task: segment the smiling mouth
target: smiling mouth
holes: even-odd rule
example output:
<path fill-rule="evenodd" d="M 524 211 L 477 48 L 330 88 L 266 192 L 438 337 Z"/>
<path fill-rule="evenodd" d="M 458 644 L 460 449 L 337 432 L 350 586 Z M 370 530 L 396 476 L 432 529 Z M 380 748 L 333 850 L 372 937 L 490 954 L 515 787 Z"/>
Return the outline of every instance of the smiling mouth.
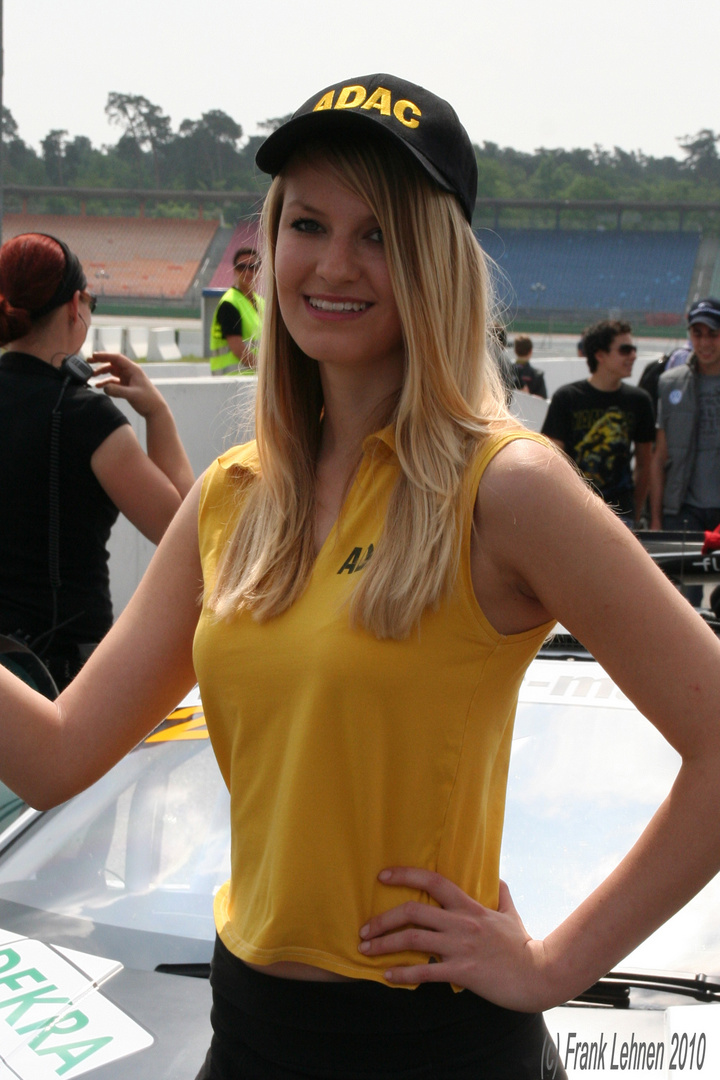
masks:
<path fill-rule="evenodd" d="M 318 299 L 314 297 L 308 297 L 308 302 L 310 306 L 320 311 L 335 312 L 357 312 L 366 310 L 369 306 L 367 302 L 351 301 L 335 302 Z"/>

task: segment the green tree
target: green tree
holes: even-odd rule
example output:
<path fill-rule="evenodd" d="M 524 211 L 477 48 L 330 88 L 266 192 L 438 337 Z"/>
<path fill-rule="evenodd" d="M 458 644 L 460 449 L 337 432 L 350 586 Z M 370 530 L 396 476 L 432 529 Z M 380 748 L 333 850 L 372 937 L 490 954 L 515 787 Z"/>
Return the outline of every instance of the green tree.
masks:
<path fill-rule="evenodd" d="M 7 184 L 41 184 L 45 181 L 44 166 L 35 151 L 29 147 L 25 143 L 19 136 L 18 126 L 9 109 L 3 105 L 2 112 L 2 128 L 4 179 Z"/>
<path fill-rule="evenodd" d="M 718 142 L 720 142 L 720 135 L 709 129 L 703 129 L 693 136 L 685 136 L 678 139 L 679 144 L 687 156 L 685 164 L 687 168 L 691 169 L 700 179 L 720 180 L 720 159 L 718 155 Z"/>
<path fill-rule="evenodd" d="M 257 127 L 267 135 L 271 134 L 285 123 L 291 119 L 293 114 L 290 113 L 283 116 L 275 118 L 270 118 L 260 122 L 258 122 Z"/>
<path fill-rule="evenodd" d="M 18 126 L 9 109 L 3 105 L 2 108 L 1 125 L 2 131 L 2 138 L 5 143 L 10 142 L 18 138 Z"/>
<path fill-rule="evenodd" d="M 153 104 L 144 96 L 110 92 L 105 109 L 110 122 L 124 128 L 124 135 L 136 148 L 139 177 L 143 174 L 143 152 L 149 149 L 152 159 L 155 186 L 160 188 L 160 160 L 163 151 L 172 140 L 172 134 L 169 116 L 162 113 L 159 106 Z"/>
<path fill-rule="evenodd" d="M 66 129 L 52 129 L 41 142 L 42 152 L 48 178 L 51 184 L 64 186 L 64 160 L 68 134 Z"/>
<path fill-rule="evenodd" d="M 222 187 L 237 163 L 238 151 L 237 145 L 243 134 L 242 127 L 225 112 L 217 109 L 202 114 L 200 120 L 183 120 L 179 128 L 179 137 L 175 142 L 176 156 L 185 175 L 187 186 L 191 188 L 198 186 Z"/>

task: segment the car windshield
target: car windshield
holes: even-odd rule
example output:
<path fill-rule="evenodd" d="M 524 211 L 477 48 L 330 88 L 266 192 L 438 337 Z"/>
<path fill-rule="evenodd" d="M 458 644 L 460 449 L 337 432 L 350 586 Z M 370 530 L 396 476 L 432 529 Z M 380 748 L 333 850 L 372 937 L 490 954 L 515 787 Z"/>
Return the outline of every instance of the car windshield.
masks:
<path fill-rule="evenodd" d="M 173 723 L 153 735 L 94 786 L 29 826 L 0 858 L 0 927 L 49 938 L 58 944 L 115 957 L 128 965 L 153 968 L 159 964 L 208 962 L 215 934 L 211 900 L 230 872 L 229 795 L 216 764 L 198 706 L 178 710 Z M 513 739 L 501 871 L 530 934 L 542 937 L 559 924 L 627 852 L 671 787 L 681 759 L 593 661 L 538 659 L 532 664 L 522 686 Z M 716 931 L 720 897 L 720 877 L 635 951 L 621 966 L 720 976 L 720 942 Z"/>
<path fill-rule="evenodd" d="M 529 933 L 540 938 L 557 926 L 608 874 L 630 848 L 673 784 L 681 759 L 594 662 L 539 660 L 534 661 L 523 683 L 515 726 L 509 779 L 501 871 Z M 720 875 L 619 965 L 624 970 L 640 968 L 720 975 L 720 942 L 717 931 L 717 913 L 720 908 Z"/>
<path fill-rule="evenodd" d="M 158 933 L 203 944 L 199 954 L 182 952 L 181 960 L 209 959 L 208 943 L 214 939 L 212 896 L 229 876 L 229 796 L 206 737 L 184 741 L 145 743 L 88 790 L 43 817 L 15 842 L 0 862 L 0 900 L 75 920 L 75 946 L 84 935 L 83 919 L 97 926 Z"/>

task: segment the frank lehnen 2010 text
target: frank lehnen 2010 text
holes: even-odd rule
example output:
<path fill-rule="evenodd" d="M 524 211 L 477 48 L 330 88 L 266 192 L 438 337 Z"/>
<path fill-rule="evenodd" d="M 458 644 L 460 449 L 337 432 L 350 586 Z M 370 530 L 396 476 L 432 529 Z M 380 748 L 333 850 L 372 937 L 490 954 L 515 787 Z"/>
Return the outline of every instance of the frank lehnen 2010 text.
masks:
<path fill-rule="evenodd" d="M 639 1041 L 632 1032 L 629 1040 L 620 1041 L 616 1032 L 607 1040 L 602 1033 L 593 1041 L 585 1041 L 579 1038 L 577 1032 L 568 1032 L 565 1050 L 563 1054 L 559 1037 L 556 1044 L 561 1058 L 566 1068 L 581 1071 L 592 1070 L 623 1071 L 636 1070 L 661 1071 L 664 1065 L 665 1044 L 663 1040 L 653 1041 Z"/>

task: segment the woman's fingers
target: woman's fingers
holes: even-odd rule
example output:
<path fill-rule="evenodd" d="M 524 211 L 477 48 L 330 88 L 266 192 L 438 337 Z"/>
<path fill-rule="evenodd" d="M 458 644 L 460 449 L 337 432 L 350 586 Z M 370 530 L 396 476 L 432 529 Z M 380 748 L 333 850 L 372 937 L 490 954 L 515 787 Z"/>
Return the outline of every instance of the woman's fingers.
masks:
<path fill-rule="evenodd" d="M 367 941 L 409 926 L 417 926 L 436 931 L 442 928 L 442 909 L 433 906 L 425 903 L 409 901 L 373 917 L 360 931 L 360 936 L 363 940 Z"/>
<path fill-rule="evenodd" d="M 436 902 L 407 901 L 371 918 L 360 931 L 359 951 L 365 956 L 382 956 L 391 954 L 420 953 L 430 957 L 429 963 L 390 966 L 384 973 L 390 983 L 411 985 L 431 981 L 452 982 L 510 1007 L 526 1008 L 528 1000 L 533 1000 L 526 983 L 535 978 L 541 960 L 515 908 L 506 884 L 500 881 L 498 910 L 481 905 L 440 874 L 417 868 L 393 867 L 378 875 L 380 881 L 391 886 L 401 886 L 423 892 Z"/>
<path fill-rule="evenodd" d="M 101 375 L 111 370 L 111 365 L 108 363 L 102 363 L 96 362 L 93 358 L 92 365 L 95 375 Z"/>
<path fill-rule="evenodd" d="M 436 931 L 447 929 L 448 922 L 447 913 L 456 912 L 471 912 L 476 917 L 487 910 L 473 900 L 456 885 L 438 873 L 418 868 L 406 867 L 395 867 L 383 870 L 377 877 L 382 883 L 391 886 L 402 886 L 426 893 L 438 906 L 422 901 L 407 901 L 373 917 L 360 929 L 360 937 L 364 940 L 371 940 L 405 927 L 421 927 Z"/>
<path fill-rule="evenodd" d="M 149 380 L 145 372 L 133 361 L 121 354 L 102 352 L 97 352 L 93 354 L 92 360 L 98 372 L 110 372 L 125 384 L 136 384 L 143 387 Z"/>
<path fill-rule="evenodd" d="M 427 954 L 433 954 L 438 946 L 438 936 L 436 931 L 415 926 L 407 926 L 395 933 L 387 932 L 380 936 L 361 941 L 359 951 L 365 955 L 383 955 L 391 953 L 412 952 Z"/>
<path fill-rule="evenodd" d="M 388 982 L 398 985 L 415 985 L 430 982 L 454 982 L 453 978 L 448 972 L 445 964 L 441 962 L 434 963 L 432 962 L 428 964 L 390 968 L 384 972 L 384 976 Z"/>
<path fill-rule="evenodd" d="M 378 879 L 384 884 L 392 886 L 404 886 L 425 892 L 443 908 L 463 907 L 475 903 L 460 888 L 448 879 L 436 872 L 414 867 L 391 867 L 380 872 Z"/>

